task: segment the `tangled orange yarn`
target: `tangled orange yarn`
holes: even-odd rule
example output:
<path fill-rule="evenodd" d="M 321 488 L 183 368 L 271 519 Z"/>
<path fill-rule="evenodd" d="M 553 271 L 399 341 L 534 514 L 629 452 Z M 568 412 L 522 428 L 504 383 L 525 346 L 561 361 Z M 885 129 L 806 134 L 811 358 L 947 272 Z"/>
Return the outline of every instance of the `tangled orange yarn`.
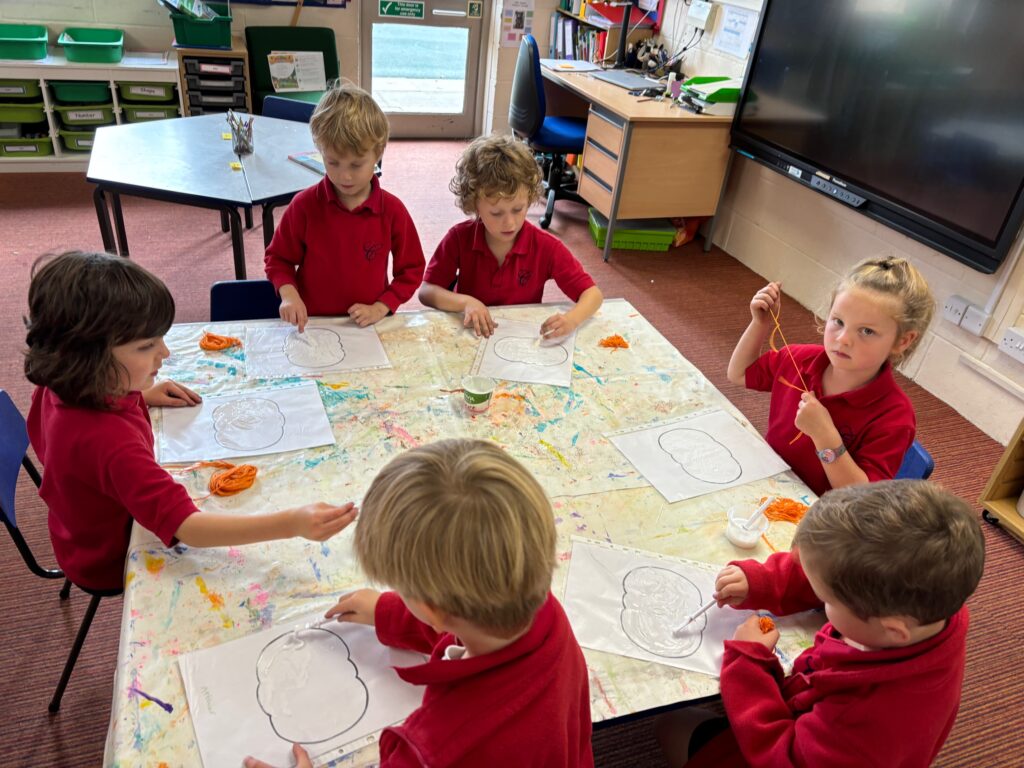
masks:
<path fill-rule="evenodd" d="M 609 336 L 600 340 L 599 345 L 604 348 L 619 349 L 628 349 L 630 345 L 621 335 L 615 334 L 616 335 Z"/>
<path fill-rule="evenodd" d="M 799 522 L 809 508 L 807 505 L 792 499 L 782 497 L 778 497 L 765 509 L 764 513 L 765 517 L 771 521 L 779 521 L 790 522 L 795 524 Z M 761 502 L 763 504 L 767 497 L 762 497 Z"/>
<path fill-rule="evenodd" d="M 236 346 L 241 347 L 243 343 L 240 338 L 220 335 L 205 331 L 199 343 L 200 348 L 207 351 L 222 351 L 231 347 Z"/>
<path fill-rule="evenodd" d="M 257 467 L 250 464 L 236 465 L 226 461 L 206 461 L 195 463 L 181 471 L 185 472 L 206 467 L 215 467 L 221 470 L 212 474 L 208 485 L 210 493 L 200 499 L 213 495 L 220 496 L 229 496 L 234 495 L 249 488 L 254 484 L 258 471 Z"/>
<path fill-rule="evenodd" d="M 760 616 L 758 620 L 760 631 L 764 634 L 769 632 L 776 628 L 772 619 L 767 616 Z"/>

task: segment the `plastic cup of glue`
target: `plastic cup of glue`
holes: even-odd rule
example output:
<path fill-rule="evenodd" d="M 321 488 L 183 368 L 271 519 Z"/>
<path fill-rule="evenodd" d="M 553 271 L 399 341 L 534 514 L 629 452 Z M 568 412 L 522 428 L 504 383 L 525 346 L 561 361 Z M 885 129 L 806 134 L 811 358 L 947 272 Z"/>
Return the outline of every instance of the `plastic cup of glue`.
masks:
<path fill-rule="evenodd" d="M 743 549 L 753 549 L 758 545 L 760 538 L 768 529 L 770 522 L 763 514 L 746 529 L 742 528 L 752 514 L 752 510 L 732 507 L 727 512 L 728 523 L 725 533 L 727 539 L 736 546 Z"/>
<path fill-rule="evenodd" d="M 477 376 L 468 376 L 463 379 L 462 384 L 467 409 L 473 413 L 482 413 L 489 407 L 495 387 L 495 381 L 489 377 Z"/>

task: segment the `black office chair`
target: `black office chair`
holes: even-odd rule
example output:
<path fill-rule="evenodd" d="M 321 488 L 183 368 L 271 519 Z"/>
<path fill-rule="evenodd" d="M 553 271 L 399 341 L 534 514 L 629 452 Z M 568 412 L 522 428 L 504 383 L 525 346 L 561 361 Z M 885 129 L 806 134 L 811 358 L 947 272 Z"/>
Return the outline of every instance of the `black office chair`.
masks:
<path fill-rule="evenodd" d="M 514 76 L 509 111 L 509 123 L 515 134 L 526 141 L 537 155 L 546 179 L 544 185 L 547 196 L 547 206 L 539 225 L 545 229 L 549 228 L 556 199 L 566 199 L 581 203 L 586 203 L 576 192 L 577 178 L 565 161 L 565 155 L 583 153 L 587 120 L 572 117 L 546 116 L 546 104 L 540 67 L 539 49 L 533 35 L 524 35 L 521 40 Z"/>
<path fill-rule="evenodd" d="M 257 319 L 271 319 L 279 317 L 280 298 L 271 282 L 265 279 L 251 279 L 247 280 L 217 281 L 210 287 L 210 318 L 212 322 Z"/>
<path fill-rule="evenodd" d="M 46 579 L 65 579 L 59 594 L 61 601 L 68 599 L 72 583 L 60 569 L 43 569 L 36 560 L 18 527 L 15 512 L 15 493 L 20 470 L 24 469 L 38 489 L 41 484 L 41 475 L 27 454 L 29 442 L 25 420 L 7 393 L 0 389 L 0 515 L 19 552 L 32 573 Z M 96 591 L 78 587 L 92 596 L 75 639 L 56 689 L 48 708 L 51 713 L 57 712 L 67 685 L 102 597 L 119 595 L 122 590 Z"/>

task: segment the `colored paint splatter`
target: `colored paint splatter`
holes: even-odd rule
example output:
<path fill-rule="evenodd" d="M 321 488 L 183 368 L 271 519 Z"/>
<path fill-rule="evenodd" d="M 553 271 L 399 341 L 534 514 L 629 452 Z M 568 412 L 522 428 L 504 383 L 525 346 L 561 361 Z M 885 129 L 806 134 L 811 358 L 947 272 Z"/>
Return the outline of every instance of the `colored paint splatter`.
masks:
<path fill-rule="evenodd" d="M 598 384 L 603 386 L 604 383 L 601 378 L 594 375 L 578 364 L 574 363 L 573 366 L 574 370 L 578 371 L 586 376 L 594 379 Z"/>
<path fill-rule="evenodd" d="M 420 443 L 402 427 L 395 425 L 389 421 L 385 421 L 384 426 L 386 433 L 390 436 L 397 437 L 405 443 L 407 447 L 412 448 L 418 447 Z"/>
<path fill-rule="evenodd" d="M 358 401 L 371 399 L 371 393 L 364 387 L 350 388 L 341 384 L 333 385 L 327 385 L 317 382 L 320 395 L 325 407 L 329 408 L 333 406 L 344 404 L 353 400 Z"/>
<path fill-rule="evenodd" d="M 227 552 L 229 559 L 233 561 L 238 565 L 243 565 L 245 562 L 245 556 L 242 551 L 234 547 L 229 547 Z"/>
<path fill-rule="evenodd" d="M 129 688 L 128 692 L 130 696 L 140 696 L 164 709 L 168 713 L 173 713 L 174 706 L 157 698 L 139 689 L 134 684 Z"/>
<path fill-rule="evenodd" d="M 544 440 L 539 440 L 540 444 L 553 455 L 567 468 L 571 468 L 570 465 L 563 455 L 551 444 Z"/>
<path fill-rule="evenodd" d="M 223 609 L 224 605 L 223 597 L 219 593 L 209 591 L 202 577 L 197 576 L 195 580 L 201 594 L 210 602 L 212 610 L 218 610 Z"/>
<path fill-rule="evenodd" d="M 164 567 L 165 563 L 165 559 L 161 557 L 154 557 L 147 553 L 144 556 L 145 569 L 151 574 L 158 574 Z"/>

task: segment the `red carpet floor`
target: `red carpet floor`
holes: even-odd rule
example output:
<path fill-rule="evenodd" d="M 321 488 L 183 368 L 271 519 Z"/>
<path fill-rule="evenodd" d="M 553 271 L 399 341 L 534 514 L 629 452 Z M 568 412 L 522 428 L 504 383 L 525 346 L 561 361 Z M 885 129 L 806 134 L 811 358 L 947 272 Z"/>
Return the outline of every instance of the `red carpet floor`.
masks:
<path fill-rule="evenodd" d="M 50 716 L 45 709 L 88 600 L 79 592 L 64 606 L 57 599 L 58 584 L 31 577 L 10 542 L 0 544 L 0 594 L 4 627 L 0 644 L 1 764 L 13 766 L 100 766 L 109 714 L 122 604 L 118 598 L 103 601 L 58 715 Z M 724 376 L 729 353 L 747 322 L 749 297 L 765 281 L 716 248 L 706 255 L 696 243 L 663 254 L 621 251 L 606 265 L 588 234 L 584 207 L 561 201 L 552 226 L 593 275 L 607 296 L 627 298 L 762 430 L 767 421 L 767 397 L 729 385 Z M 989 555 L 982 585 L 971 601 L 972 621 L 963 701 L 956 727 L 935 766 L 1024 766 L 1024 742 L 1013 714 L 1024 709 L 1024 669 L 1012 660 L 1024 645 L 1024 623 L 1020 619 L 1024 554 L 1021 545 L 998 529 L 984 525 Z M 23 317 L 30 265 L 39 254 L 68 248 L 101 249 L 90 186 L 81 174 L 1 174 L 0 179 L 0 263 L 6 288 L 0 295 L 0 387 L 9 391 L 22 411 L 27 410 L 30 387 L 22 376 Z M 208 318 L 208 290 L 212 281 L 233 278 L 230 243 L 214 212 L 129 198 L 123 199 L 131 256 L 166 281 L 177 300 L 179 322 Z M 394 142 L 386 151 L 384 186 L 404 200 L 416 222 L 428 257 L 447 228 L 462 218 L 446 188 L 461 142 Z M 918 412 L 920 439 L 937 461 L 934 480 L 974 503 L 1003 449 L 941 402 L 910 382 L 904 382 Z M 647 718 L 631 722 L 601 726 L 594 738 L 598 766 L 661 766 Z M 44 564 L 52 563 L 42 506 L 26 483 L 18 496 L 19 524 Z M 787 338 L 793 343 L 817 338 L 810 314 L 788 299 L 784 311 Z M 262 275 L 262 232 L 258 226 L 245 237 L 250 276 Z"/>

